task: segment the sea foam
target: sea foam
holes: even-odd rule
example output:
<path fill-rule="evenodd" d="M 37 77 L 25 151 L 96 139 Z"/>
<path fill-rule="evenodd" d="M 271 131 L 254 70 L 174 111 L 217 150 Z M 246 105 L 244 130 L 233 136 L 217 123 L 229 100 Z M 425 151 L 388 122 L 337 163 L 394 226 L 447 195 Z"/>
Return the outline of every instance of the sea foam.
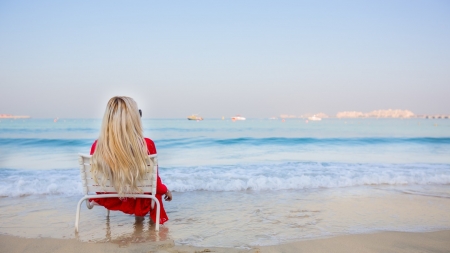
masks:
<path fill-rule="evenodd" d="M 293 162 L 292 163 L 270 164 L 258 164 L 219 166 L 204 166 L 165 168 L 160 168 L 160 175 L 166 185 L 173 191 L 179 192 L 194 191 L 267 191 L 349 187 L 369 185 L 375 186 L 380 185 L 422 185 L 426 184 L 433 185 L 450 184 L 450 165 L 444 164 L 374 164 L 334 163 Z M 22 170 L 0 169 L 0 196 L 9 196 L 13 197 L 31 195 L 82 195 L 82 190 L 79 169 L 34 170 Z"/>

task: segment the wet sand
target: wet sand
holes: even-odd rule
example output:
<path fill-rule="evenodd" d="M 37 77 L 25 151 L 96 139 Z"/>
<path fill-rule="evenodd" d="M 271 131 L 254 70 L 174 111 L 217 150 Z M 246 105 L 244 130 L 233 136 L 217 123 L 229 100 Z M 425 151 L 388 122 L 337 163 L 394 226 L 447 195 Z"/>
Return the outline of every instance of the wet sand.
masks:
<path fill-rule="evenodd" d="M 359 253 L 363 252 L 368 253 L 379 253 L 383 252 L 400 253 L 431 252 L 450 252 L 450 231 L 443 231 L 423 233 L 391 232 L 384 232 L 373 234 L 366 234 L 339 236 L 331 238 L 320 239 L 296 242 L 282 245 L 261 247 L 260 253 L 289 252 L 314 252 L 353 253 L 351 252 Z"/>
<path fill-rule="evenodd" d="M 391 252 L 398 253 L 431 252 L 450 252 L 450 230 L 442 231 L 422 233 L 392 232 L 384 232 L 372 234 L 346 235 L 329 238 L 301 241 L 273 246 L 254 247 L 250 249 L 203 247 L 181 246 L 176 246 L 172 240 L 157 242 L 132 243 L 126 246 L 122 246 L 116 242 L 98 243 L 81 242 L 75 239 L 31 238 L 26 238 L 4 235 L 0 235 L 0 252 L 7 253 L 31 252 L 36 253 L 45 252 L 62 252 L 66 253 L 91 252 L 97 253 L 106 252 L 166 252 L 171 253 L 218 252 L 249 252 L 253 253 L 298 252 L 313 252 L 358 253 L 362 252 L 373 253 Z"/>
<path fill-rule="evenodd" d="M 103 206 L 88 210 L 83 204 L 81 212 L 80 230 L 77 234 L 74 230 L 75 207 L 79 196 L 61 196 L 57 195 L 41 196 L 7 197 L 0 198 L 0 252 L 270 252 L 450 252 L 450 186 L 438 186 L 367 187 L 294 191 L 258 192 L 199 192 L 174 193 L 174 201 L 165 204 L 170 220 L 160 228 L 160 232 L 155 232 L 154 225 L 147 218 L 143 220 L 118 212 L 111 212 L 109 219 Z"/>

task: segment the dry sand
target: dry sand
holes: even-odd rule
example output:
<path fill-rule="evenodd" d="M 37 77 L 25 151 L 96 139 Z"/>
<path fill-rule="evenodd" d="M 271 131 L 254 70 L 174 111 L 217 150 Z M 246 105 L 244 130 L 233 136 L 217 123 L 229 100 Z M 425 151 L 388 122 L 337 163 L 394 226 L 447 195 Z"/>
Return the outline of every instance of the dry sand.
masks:
<path fill-rule="evenodd" d="M 330 238 L 301 241 L 281 245 L 257 247 L 250 249 L 222 248 L 205 248 L 186 246 L 177 246 L 170 240 L 159 242 L 132 243 L 125 246 L 115 243 L 97 243 L 81 242 L 75 239 L 30 238 L 26 238 L 4 235 L 0 235 L 0 252 L 5 253 L 31 252 L 35 253 L 60 252 L 68 253 L 74 252 L 92 252 L 96 253 L 105 252 L 157 252 L 180 253 L 184 252 L 188 253 L 201 252 L 242 252 L 262 253 L 283 252 L 308 252 L 359 253 L 363 252 L 372 253 L 390 252 L 397 253 L 434 252 L 450 252 L 450 230 L 444 231 L 420 233 L 396 232 L 382 232 L 374 234 L 364 234 L 339 236 Z"/>

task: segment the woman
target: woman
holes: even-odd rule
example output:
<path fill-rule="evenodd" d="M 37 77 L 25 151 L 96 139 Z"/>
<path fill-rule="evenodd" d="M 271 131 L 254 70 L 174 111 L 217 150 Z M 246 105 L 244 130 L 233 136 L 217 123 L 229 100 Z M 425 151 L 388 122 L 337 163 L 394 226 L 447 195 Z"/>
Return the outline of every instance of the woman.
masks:
<path fill-rule="evenodd" d="M 97 178 L 106 178 L 101 175 L 110 175 L 113 184 L 118 194 L 136 193 L 140 191 L 135 184 L 143 178 L 147 167 L 146 160 L 148 154 L 156 154 L 156 149 L 152 140 L 143 136 L 143 130 L 141 120 L 141 112 L 138 108 L 136 103 L 132 98 L 120 96 L 116 96 L 109 100 L 103 119 L 100 135 L 98 139 L 92 145 L 90 154 L 92 155 L 92 169 Z M 156 222 L 156 212 L 151 211 L 151 199 L 136 198 L 100 198 L 92 200 L 110 210 L 119 210 L 125 213 L 137 216 L 144 216 L 150 212 L 151 219 Z M 165 195 L 165 201 L 172 201 L 172 194 L 162 182 L 158 173 L 157 180 L 157 188 L 155 196 L 160 202 L 161 209 L 159 223 L 163 224 L 169 219 L 162 204 L 162 196 Z M 104 185 L 104 181 L 99 183 Z"/>

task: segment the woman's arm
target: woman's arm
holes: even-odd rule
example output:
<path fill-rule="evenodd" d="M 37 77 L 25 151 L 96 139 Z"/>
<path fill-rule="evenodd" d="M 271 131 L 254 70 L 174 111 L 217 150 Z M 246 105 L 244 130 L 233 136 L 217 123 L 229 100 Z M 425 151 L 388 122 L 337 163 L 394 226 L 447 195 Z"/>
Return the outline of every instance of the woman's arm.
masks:
<path fill-rule="evenodd" d="M 167 201 L 173 200 L 172 199 L 172 195 L 165 184 L 163 184 L 161 179 L 159 175 L 159 170 L 157 173 L 157 185 L 156 194 L 165 195 L 164 199 Z M 151 139 L 147 138 L 145 138 L 146 143 L 149 154 L 157 154 L 156 147 L 154 143 Z"/>
<path fill-rule="evenodd" d="M 162 181 L 160 177 L 159 178 L 159 173 L 157 173 L 157 186 L 156 193 L 162 195 L 166 194 L 168 190 L 166 185 L 162 183 Z"/>
<path fill-rule="evenodd" d="M 167 201 L 171 201 L 172 199 L 172 194 L 165 184 L 163 184 L 161 178 L 160 179 L 159 174 L 158 172 L 157 181 L 157 190 L 156 194 L 165 195 L 164 199 Z"/>
<path fill-rule="evenodd" d="M 171 201 L 172 199 L 172 194 L 170 190 L 168 190 L 165 195 L 164 199 L 167 201 Z"/>

